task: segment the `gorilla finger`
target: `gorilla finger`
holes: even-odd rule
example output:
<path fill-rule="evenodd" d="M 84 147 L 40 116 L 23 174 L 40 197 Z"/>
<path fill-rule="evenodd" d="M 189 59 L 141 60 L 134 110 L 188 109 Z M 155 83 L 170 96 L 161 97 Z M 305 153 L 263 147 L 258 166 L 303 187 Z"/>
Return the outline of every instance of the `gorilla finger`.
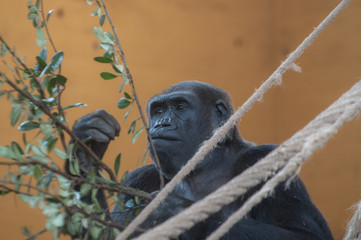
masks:
<path fill-rule="evenodd" d="M 115 132 L 115 136 L 119 136 L 120 130 L 121 129 L 120 125 L 114 116 L 108 113 L 104 110 L 102 109 L 98 109 L 94 114 L 99 117 L 105 121 L 111 126 L 114 128 Z"/>
<path fill-rule="evenodd" d="M 100 131 L 106 135 L 111 139 L 113 140 L 116 134 L 116 129 L 115 129 L 105 121 L 104 120 L 99 118 L 97 118 L 90 120 L 88 123 L 88 128 L 91 129 L 95 129 L 99 131 Z"/>
<path fill-rule="evenodd" d="M 96 129 L 88 129 L 84 132 L 90 137 L 90 140 L 95 140 L 93 141 L 103 143 L 107 143 L 111 140 L 110 139 L 107 135 L 100 131 Z"/>

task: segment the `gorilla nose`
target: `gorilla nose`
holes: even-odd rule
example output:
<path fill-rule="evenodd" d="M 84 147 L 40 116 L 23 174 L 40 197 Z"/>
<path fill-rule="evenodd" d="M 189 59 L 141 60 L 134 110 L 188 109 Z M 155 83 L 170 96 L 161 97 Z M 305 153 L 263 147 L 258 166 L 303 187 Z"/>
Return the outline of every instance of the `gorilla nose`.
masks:
<path fill-rule="evenodd" d="M 171 121 L 170 117 L 163 117 L 161 118 L 155 123 L 154 128 L 161 127 L 167 127 L 171 126 Z"/>

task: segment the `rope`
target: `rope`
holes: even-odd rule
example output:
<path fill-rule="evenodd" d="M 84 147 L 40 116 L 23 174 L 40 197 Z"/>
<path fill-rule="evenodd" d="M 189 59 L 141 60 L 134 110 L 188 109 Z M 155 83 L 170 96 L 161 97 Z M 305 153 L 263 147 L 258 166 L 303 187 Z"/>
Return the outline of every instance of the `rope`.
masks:
<path fill-rule="evenodd" d="M 343 0 L 321 23 L 297 48 L 295 51 L 290 54 L 287 58 L 277 69 L 255 92 L 230 118 L 222 127 L 218 128 L 210 139 L 204 142 L 198 151 L 178 173 L 150 203 L 128 226 L 117 238 L 117 240 L 125 240 L 156 208 L 185 176 L 189 174 L 194 168 L 216 145 L 237 123 L 241 118 L 256 102 L 261 100 L 265 92 L 275 84 L 280 84 L 282 76 L 289 68 L 295 69 L 294 61 L 300 57 L 303 53 L 319 35 L 335 18 L 351 0 Z"/>
<path fill-rule="evenodd" d="M 354 215 L 348 224 L 348 228 L 346 234 L 344 238 L 344 240 L 361 240 L 361 200 L 356 207 L 356 210 Z"/>
<path fill-rule="evenodd" d="M 342 127 L 347 122 L 353 119 L 359 115 L 361 111 L 361 81 L 359 81 L 353 88 L 322 114 L 306 126 L 299 134 L 301 139 L 304 139 L 302 149 L 290 159 L 284 168 L 271 179 L 238 210 L 221 225 L 207 240 L 217 240 L 222 236 L 235 224 L 243 217 L 256 205 L 269 195 L 275 188 L 278 184 L 288 179 L 291 181 L 293 176 L 297 175 L 298 171 L 304 162 L 308 158 L 318 149 L 324 146 L 328 139 L 337 133 L 338 129 Z M 290 141 L 291 146 L 287 146 L 287 151 L 291 151 L 299 149 L 299 142 Z"/>
<path fill-rule="evenodd" d="M 292 176 L 296 175 L 303 162 L 316 150 L 324 145 L 329 138 L 336 133 L 339 128 L 346 122 L 356 117 L 361 111 L 361 80 L 354 87 L 345 94 L 325 111 L 318 116 L 303 129 L 282 144 L 263 159 L 250 168 L 246 170 L 240 175 L 236 177 L 213 193 L 209 195 L 201 201 L 197 202 L 176 216 L 171 218 L 140 236 L 138 239 L 156 240 L 174 238 L 197 223 L 205 219 L 210 215 L 220 210 L 225 205 L 230 203 L 253 187 L 273 176 L 280 169 L 284 167 L 277 175 L 272 178 L 236 212 L 217 230 L 208 239 L 217 239 L 220 237 L 255 205 L 270 193 L 278 183 L 283 181 Z"/>

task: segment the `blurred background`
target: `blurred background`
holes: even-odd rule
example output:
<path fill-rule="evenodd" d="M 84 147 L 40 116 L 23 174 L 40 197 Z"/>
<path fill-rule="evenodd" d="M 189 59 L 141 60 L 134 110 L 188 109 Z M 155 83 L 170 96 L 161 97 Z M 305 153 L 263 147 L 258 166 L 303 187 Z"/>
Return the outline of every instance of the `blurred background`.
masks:
<path fill-rule="evenodd" d="M 113 21 L 116 26 L 143 108 L 148 98 L 173 84 L 186 80 L 198 80 L 212 84 L 230 92 L 236 107 L 240 106 L 253 92 L 328 14 L 340 2 L 335 0 L 273 0 L 257 1 L 235 0 L 107 0 L 107 4 Z M 245 139 L 258 144 L 269 143 L 281 143 L 299 130 L 346 91 L 357 81 L 361 79 L 361 1 L 353 1 L 296 62 L 302 69 L 302 73 L 289 72 L 284 75 L 282 85 L 269 90 L 261 103 L 257 103 L 245 116 L 239 124 L 240 132 Z M 121 135 L 111 144 L 104 161 L 111 167 L 117 154 L 122 151 L 121 172 L 141 166 L 141 159 L 146 147 L 145 133 L 133 146 L 127 132 L 130 122 L 139 117 L 134 108 L 127 121 L 122 121 L 126 111 L 117 109 L 117 102 L 123 95 L 118 93 L 120 78 L 107 81 L 100 79 L 99 72 L 111 71 L 110 67 L 93 61 L 94 57 L 103 55 L 91 28 L 98 25 L 98 18 L 89 16 L 96 6 L 88 6 L 84 0 L 44 0 L 46 10 L 55 9 L 49 24 L 51 34 L 57 48 L 66 52 L 61 73 L 68 78 L 66 90 L 63 96 L 63 105 L 80 102 L 88 103 L 87 107 L 70 109 L 67 114 L 70 126 L 78 118 L 101 107 L 116 116 L 122 126 Z M 345 125 L 326 146 L 311 157 L 300 173 L 314 201 L 326 218 L 336 239 L 341 239 L 352 212 L 350 208 L 361 196 L 361 121 L 359 118 Z M 26 63 L 32 67 L 35 63 L 35 57 L 41 49 L 35 43 L 35 31 L 27 17 L 27 0 L 0 1 L 0 34 L 11 46 L 15 46 L 22 54 Z M 46 220 L 38 209 L 32 209 L 12 194 L 0 197 L 0 239 L 25 239 L 21 234 L 21 226 L 28 226 L 34 233 L 44 228 Z M 0 145 L 7 145 L 13 140 L 21 140 L 21 133 L 15 128 L 10 127 L 10 102 L 3 97 L 0 101 Z M 8 170 L 0 165 L 0 174 Z M 39 239 L 50 239 L 50 234 Z M 48 44 L 49 53 L 53 54 Z"/>

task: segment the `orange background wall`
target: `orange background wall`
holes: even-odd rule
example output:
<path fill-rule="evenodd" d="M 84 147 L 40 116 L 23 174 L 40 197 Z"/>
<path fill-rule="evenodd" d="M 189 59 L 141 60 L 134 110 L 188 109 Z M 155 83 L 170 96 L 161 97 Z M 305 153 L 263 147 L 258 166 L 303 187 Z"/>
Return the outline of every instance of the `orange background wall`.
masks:
<path fill-rule="evenodd" d="M 228 91 L 232 96 L 236 106 L 241 105 L 253 92 L 320 22 L 338 4 L 337 0 L 271 0 L 257 1 L 235 0 L 151 0 L 107 0 L 108 6 L 123 46 L 143 107 L 148 98 L 172 84 L 185 80 L 197 80 L 211 83 Z M 241 133 L 247 140 L 258 143 L 281 143 L 306 124 L 361 78 L 361 1 L 353 1 L 297 62 L 303 69 L 302 73 L 289 72 L 284 75 L 282 85 L 268 92 L 261 103 L 256 104 L 246 115 L 239 126 Z M 103 55 L 92 32 L 92 26 L 97 25 L 98 18 L 90 17 L 93 7 L 87 6 L 84 0 L 44 0 L 46 9 L 57 9 L 50 20 L 50 29 L 57 48 L 65 52 L 63 74 L 68 77 L 67 89 L 63 97 L 63 105 L 79 102 L 87 103 L 88 107 L 69 110 L 68 115 L 71 124 L 81 116 L 102 107 L 115 115 L 121 123 L 123 130 L 120 137 L 113 142 L 104 159 L 111 166 L 119 151 L 123 152 L 121 167 L 124 171 L 141 165 L 139 157 L 146 146 L 145 135 L 134 145 L 129 144 L 131 140 L 126 133 L 131 121 L 121 121 L 125 113 L 117 108 L 119 80 L 103 81 L 99 76 L 99 72 L 110 70 L 107 66 L 93 62 L 93 57 Z M 361 188 L 361 120 L 358 118 L 345 126 L 323 149 L 314 154 L 301 171 L 301 176 L 304 180 L 314 201 L 326 217 L 337 240 L 342 237 L 351 212 L 348 208 L 360 198 Z M 34 65 L 34 57 L 40 49 L 35 45 L 35 32 L 27 18 L 26 0 L 0 0 L 0 35 L 20 51 L 29 65 Z M 13 194 L 0 198 L 0 239 L 21 239 L 20 228 L 26 224 L 35 232 L 44 228 L 44 219 L 39 211 L 31 209 Z M 0 101 L 0 145 L 8 144 L 14 139 L 20 139 L 20 133 L 9 125 L 10 103 L 3 97 Z M 135 119 L 137 115 L 134 110 L 129 119 Z M 0 173 L 7 170 L 0 165 Z M 49 239 L 51 235 L 46 235 L 41 239 Z M 4 71 L 4 65 L 0 65 L 0 70 Z"/>

